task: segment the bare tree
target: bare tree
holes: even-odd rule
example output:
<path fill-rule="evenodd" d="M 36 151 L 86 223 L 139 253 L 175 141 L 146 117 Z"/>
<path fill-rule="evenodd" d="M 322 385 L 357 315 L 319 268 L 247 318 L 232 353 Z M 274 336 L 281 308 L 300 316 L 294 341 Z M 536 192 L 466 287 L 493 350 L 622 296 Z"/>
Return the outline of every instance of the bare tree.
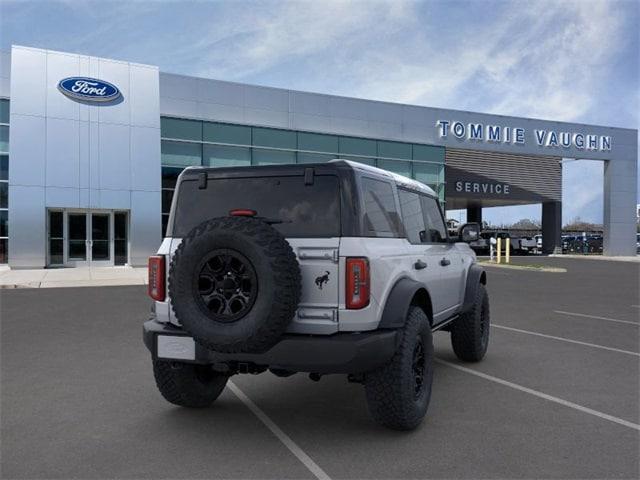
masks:
<path fill-rule="evenodd" d="M 563 230 L 568 231 L 600 231 L 603 229 L 603 225 L 584 221 L 579 217 L 576 217 L 571 221 L 563 226 Z"/>

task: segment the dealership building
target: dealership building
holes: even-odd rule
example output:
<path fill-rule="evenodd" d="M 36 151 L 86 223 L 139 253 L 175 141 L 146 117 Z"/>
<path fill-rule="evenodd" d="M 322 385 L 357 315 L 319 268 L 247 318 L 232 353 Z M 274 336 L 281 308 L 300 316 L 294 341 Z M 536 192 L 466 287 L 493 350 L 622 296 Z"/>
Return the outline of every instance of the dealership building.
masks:
<path fill-rule="evenodd" d="M 163 73 L 153 66 L 13 45 L 11 52 L 0 52 L 0 261 L 14 268 L 104 265 L 144 265 L 161 241 L 177 176 L 186 166 L 203 165 L 212 167 L 323 162 L 339 157 L 373 165 L 419 180 L 435 189 L 446 209 L 466 209 L 468 220 L 482 220 L 482 207 L 541 204 L 544 252 L 556 252 L 561 243 L 562 193 L 562 159 L 571 158 L 604 161 L 604 253 L 608 255 L 636 255 L 637 130 L 513 117 L 365 100 Z"/>

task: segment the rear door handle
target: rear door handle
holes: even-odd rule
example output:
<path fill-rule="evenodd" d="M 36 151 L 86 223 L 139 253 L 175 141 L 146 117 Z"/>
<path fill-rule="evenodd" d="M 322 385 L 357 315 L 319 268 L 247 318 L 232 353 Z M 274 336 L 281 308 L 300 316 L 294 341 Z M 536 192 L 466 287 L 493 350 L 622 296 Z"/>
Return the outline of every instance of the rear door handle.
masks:
<path fill-rule="evenodd" d="M 416 270 L 420 270 L 423 269 L 427 267 L 427 265 L 424 261 L 420 260 L 418 260 L 414 263 L 414 267 Z"/>
<path fill-rule="evenodd" d="M 443 257 L 440 262 L 440 263 L 442 266 L 446 266 L 450 265 L 451 262 L 450 261 L 448 258 L 445 258 Z"/>

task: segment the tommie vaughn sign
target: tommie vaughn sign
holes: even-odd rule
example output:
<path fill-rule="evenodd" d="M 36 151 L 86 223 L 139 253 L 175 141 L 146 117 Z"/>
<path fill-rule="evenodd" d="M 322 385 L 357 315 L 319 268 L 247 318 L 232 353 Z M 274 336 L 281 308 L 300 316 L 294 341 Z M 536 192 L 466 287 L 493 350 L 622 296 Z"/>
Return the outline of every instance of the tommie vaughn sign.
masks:
<path fill-rule="evenodd" d="M 464 123 L 459 121 L 437 120 L 436 127 L 441 138 L 446 138 L 450 135 L 458 139 L 473 142 L 480 142 L 514 144 L 524 145 L 526 141 L 526 132 L 525 128 L 496 125 L 487 125 L 480 123 Z M 534 129 L 534 140 L 538 146 L 545 148 L 573 147 L 579 149 L 584 149 L 594 151 L 611 151 L 612 140 L 610 136 L 539 129 Z"/>
<path fill-rule="evenodd" d="M 121 95 L 120 90 L 114 85 L 108 82 L 94 78 L 84 77 L 71 77 L 60 80 L 58 84 L 58 88 L 64 95 L 75 99 L 93 102 L 108 102 L 118 99 Z"/>

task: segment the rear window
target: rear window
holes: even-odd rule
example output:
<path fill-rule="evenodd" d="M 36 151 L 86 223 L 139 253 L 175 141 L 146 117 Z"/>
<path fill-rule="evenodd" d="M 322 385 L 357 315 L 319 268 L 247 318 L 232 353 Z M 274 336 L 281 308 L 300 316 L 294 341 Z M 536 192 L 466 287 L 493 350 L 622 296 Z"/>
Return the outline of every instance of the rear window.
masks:
<path fill-rule="evenodd" d="M 303 176 L 208 179 L 207 189 L 199 189 L 197 180 L 186 179 L 180 184 L 174 216 L 173 237 L 185 237 L 193 227 L 209 219 L 217 217 L 228 216 L 230 211 L 236 209 L 249 209 L 257 211 L 257 216 L 282 221 L 272 225 L 286 237 L 329 237 L 340 236 L 340 196 L 338 176 L 332 175 L 316 175 L 312 185 L 305 185 Z"/>

